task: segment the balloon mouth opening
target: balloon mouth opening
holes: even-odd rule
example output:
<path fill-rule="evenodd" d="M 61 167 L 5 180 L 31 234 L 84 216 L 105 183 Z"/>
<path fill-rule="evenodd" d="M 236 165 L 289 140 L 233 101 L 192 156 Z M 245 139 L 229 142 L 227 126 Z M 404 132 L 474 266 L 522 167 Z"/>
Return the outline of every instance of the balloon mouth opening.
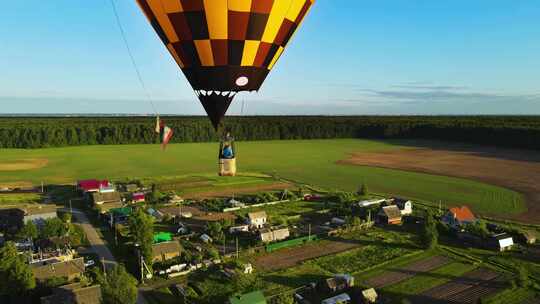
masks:
<path fill-rule="evenodd" d="M 195 92 L 198 97 L 205 96 L 205 97 L 214 95 L 228 97 L 234 97 L 237 93 L 238 92 L 232 91 L 223 91 L 209 90 L 211 91 L 203 90 L 195 90 Z"/>

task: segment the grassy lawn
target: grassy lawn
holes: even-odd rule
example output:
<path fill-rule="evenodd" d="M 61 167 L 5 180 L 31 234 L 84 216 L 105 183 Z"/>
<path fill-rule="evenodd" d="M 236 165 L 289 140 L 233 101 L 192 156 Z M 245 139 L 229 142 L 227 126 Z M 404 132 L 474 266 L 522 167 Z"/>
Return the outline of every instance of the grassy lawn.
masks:
<path fill-rule="evenodd" d="M 522 197 L 514 191 L 473 181 L 463 179 L 377 168 L 359 166 L 339 165 L 335 162 L 346 158 L 352 152 L 375 151 L 404 148 L 396 144 L 379 141 L 348 139 L 333 140 L 238 142 L 238 170 L 243 173 L 256 172 L 276 174 L 280 177 L 329 189 L 356 190 L 362 182 L 367 183 L 371 191 L 422 199 L 434 202 L 441 200 L 444 204 L 452 205 L 466 203 L 473 207 L 474 211 L 506 214 L 511 213 L 519 213 L 525 209 Z M 217 170 L 216 157 L 217 143 L 173 144 L 163 153 L 157 145 L 89 146 L 30 150 L 2 149 L 0 153 L 0 162 L 11 162 L 22 159 L 45 159 L 49 162 L 44 168 L 15 171 L 0 171 L 0 182 L 20 182 L 73 183 L 76 179 L 101 177 L 112 179 L 141 178 L 160 178 L 195 175 L 213 176 Z M 224 179 L 223 188 L 232 187 L 228 183 L 229 179 Z M 215 185 L 202 185 L 202 188 L 208 187 L 215 189 Z"/>
<path fill-rule="evenodd" d="M 485 300 L 484 303 L 493 304 L 518 304 L 529 303 L 526 301 L 530 300 L 533 304 L 532 300 L 538 296 L 538 293 L 533 290 L 526 288 L 517 288 L 513 289 L 508 289 L 496 295 Z"/>
<path fill-rule="evenodd" d="M 26 193 L 24 194 L 0 194 L 0 208 L 7 208 L 16 206 L 19 207 L 23 204 L 31 204 L 38 203 L 42 201 L 42 197 L 40 194 L 30 193 Z"/>

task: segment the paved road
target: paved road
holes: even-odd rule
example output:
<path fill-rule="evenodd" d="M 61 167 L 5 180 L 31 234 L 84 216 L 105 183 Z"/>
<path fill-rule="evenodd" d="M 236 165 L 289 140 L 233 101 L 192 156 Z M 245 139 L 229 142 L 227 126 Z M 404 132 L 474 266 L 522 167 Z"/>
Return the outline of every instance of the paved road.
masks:
<path fill-rule="evenodd" d="M 77 222 L 83 229 L 94 253 L 98 255 L 99 259 L 104 262 L 106 270 L 112 267 L 117 264 L 116 260 L 104 241 L 99 235 L 97 231 L 91 223 L 85 213 L 77 209 L 73 209 L 72 213 Z M 137 300 L 136 304 L 147 304 L 147 303 L 142 293 L 142 291 L 139 287 Z"/>
<path fill-rule="evenodd" d="M 104 262 L 106 269 L 108 269 L 116 265 L 117 263 L 113 255 L 107 246 L 104 240 L 101 238 L 96 230 L 90 222 L 87 216 L 82 211 L 73 209 L 73 215 L 76 220 L 78 225 L 82 227 L 85 233 L 94 253 L 98 255 L 99 259 Z"/>

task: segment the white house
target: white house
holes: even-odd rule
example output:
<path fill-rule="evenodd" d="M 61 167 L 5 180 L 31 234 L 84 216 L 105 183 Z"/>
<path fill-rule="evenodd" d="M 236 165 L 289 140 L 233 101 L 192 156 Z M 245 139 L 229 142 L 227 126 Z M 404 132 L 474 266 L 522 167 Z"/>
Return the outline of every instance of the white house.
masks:
<path fill-rule="evenodd" d="M 492 247 L 500 251 L 503 251 L 511 249 L 514 244 L 513 239 L 511 236 L 506 233 L 502 233 L 495 235 L 491 236 L 488 242 L 489 242 L 490 247 Z"/>
<path fill-rule="evenodd" d="M 397 198 L 393 198 L 393 202 L 397 205 L 400 210 L 402 216 L 407 215 L 411 215 L 413 211 L 412 201 L 405 199 Z"/>
<path fill-rule="evenodd" d="M 267 215 L 265 211 L 258 211 L 260 212 L 256 212 L 248 213 L 248 217 L 247 224 L 257 229 L 263 228 L 267 221 Z"/>

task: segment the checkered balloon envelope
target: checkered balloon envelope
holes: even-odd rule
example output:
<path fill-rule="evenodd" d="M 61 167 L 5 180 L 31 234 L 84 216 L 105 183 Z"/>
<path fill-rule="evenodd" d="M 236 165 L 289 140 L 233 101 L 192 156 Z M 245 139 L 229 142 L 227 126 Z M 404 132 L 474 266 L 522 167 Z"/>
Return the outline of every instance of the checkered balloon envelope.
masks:
<path fill-rule="evenodd" d="M 197 94 L 213 125 L 217 129 L 237 92 L 244 91 L 258 91 L 269 73 L 277 62 L 315 0 L 137 0 L 142 10 Z"/>

